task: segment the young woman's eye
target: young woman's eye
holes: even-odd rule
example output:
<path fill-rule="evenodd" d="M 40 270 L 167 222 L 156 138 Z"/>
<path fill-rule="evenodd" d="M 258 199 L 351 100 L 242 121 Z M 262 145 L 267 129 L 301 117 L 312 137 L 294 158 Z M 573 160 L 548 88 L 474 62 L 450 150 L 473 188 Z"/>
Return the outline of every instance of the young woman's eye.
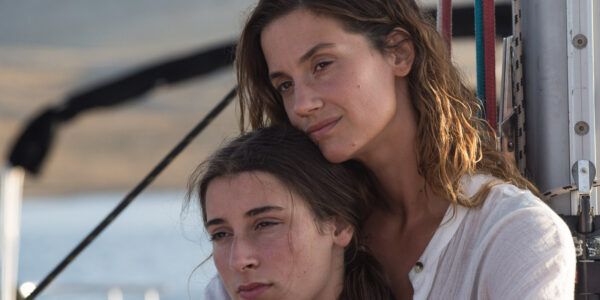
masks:
<path fill-rule="evenodd" d="M 278 222 L 268 221 L 262 221 L 256 224 L 256 229 L 259 230 L 274 226 L 275 225 L 279 224 Z"/>
<path fill-rule="evenodd" d="M 277 89 L 279 93 L 283 93 L 290 89 L 293 85 L 294 84 L 290 81 L 285 81 L 281 83 L 277 86 Z"/>
<path fill-rule="evenodd" d="M 317 72 L 322 70 L 332 63 L 331 61 L 324 61 L 316 64 L 314 68 L 314 71 Z"/>
<path fill-rule="evenodd" d="M 217 232 L 212 234 L 211 235 L 210 240 L 215 242 L 223 239 L 231 235 L 227 232 Z"/>

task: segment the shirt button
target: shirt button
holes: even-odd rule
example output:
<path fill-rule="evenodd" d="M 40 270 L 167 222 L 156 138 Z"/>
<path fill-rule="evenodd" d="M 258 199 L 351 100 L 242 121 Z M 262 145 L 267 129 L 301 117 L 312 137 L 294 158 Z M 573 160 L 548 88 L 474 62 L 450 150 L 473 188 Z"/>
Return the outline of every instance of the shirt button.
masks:
<path fill-rule="evenodd" d="M 422 271 L 424 267 L 424 266 L 422 262 L 417 262 L 415 266 L 414 267 L 414 271 L 417 273 L 423 272 Z"/>

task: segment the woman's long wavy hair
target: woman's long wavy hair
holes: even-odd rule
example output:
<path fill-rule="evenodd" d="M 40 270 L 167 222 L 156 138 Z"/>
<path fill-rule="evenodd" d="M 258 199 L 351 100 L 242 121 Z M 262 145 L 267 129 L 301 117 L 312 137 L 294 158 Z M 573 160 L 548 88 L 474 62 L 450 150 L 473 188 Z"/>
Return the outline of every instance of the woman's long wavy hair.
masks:
<path fill-rule="evenodd" d="M 206 194 L 209 184 L 216 178 L 221 178 L 245 172 L 265 172 L 275 177 L 286 187 L 305 201 L 313 215 L 317 225 L 322 224 L 334 217 L 341 219 L 354 228 L 354 234 L 350 244 L 344 248 L 344 280 L 342 292 L 339 299 L 350 300 L 381 300 L 394 299 L 386 280 L 381 266 L 370 253 L 362 240 L 360 230 L 371 208 L 378 203 L 378 189 L 374 176 L 368 169 L 358 162 L 350 161 L 341 164 L 331 163 L 324 158 L 319 149 L 303 132 L 290 126 L 274 126 L 247 133 L 219 150 L 198 167 L 192 175 L 188 184 L 188 202 L 195 194 L 199 200 L 204 223 L 206 224 Z"/>
<path fill-rule="evenodd" d="M 496 139 L 485 120 L 478 117 L 481 108 L 474 93 L 466 86 L 460 73 L 452 63 L 442 38 L 437 31 L 430 17 L 422 12 L 414 0 L 261 0 L 251 14 L 242 32 L 237 49 L 236 62 L 240 104 L 240 130 L 245 131 L 247 117 L 251 128 L 259 128 L 273 124 L 289 123 L 281 98 L 269 81 L 268 69 L 260 43 L 262 30 L 272 21 L 297 9 L 305 9 L 316 14 L 337 19 L 347 31 L 364 35 L 374 48 L 383 53 L 388 50 L 387 36 L 394 28 L 401 27 L 409 33 L 415 49 L 415 60 L 407 79 L 412 103 L 417 113 L 417 133 L 416 148 L 418 169 L 433 193 L 447 199 L 451 204 L 472 207 L 481 205 L 492 185 L 485 186 L 472 198 L 462 197 L 461 179 L 463 175 L 488 174 L 539 195 L 535 186 L 523 177 L 508 156 L 496 150 Z"/>

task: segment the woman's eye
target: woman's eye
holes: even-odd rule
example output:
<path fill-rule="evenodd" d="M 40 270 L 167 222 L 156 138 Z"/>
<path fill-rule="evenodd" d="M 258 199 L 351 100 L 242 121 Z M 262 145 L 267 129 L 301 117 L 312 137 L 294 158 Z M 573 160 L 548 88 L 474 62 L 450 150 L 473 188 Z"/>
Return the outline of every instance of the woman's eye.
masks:
<path fill-rule="evenodd" d="M 314 70 L 315 72 L 323 70 L 325 68 L 333 62 L 329 61 L 323 61 L 325 62 L 320 62 L 315 65 Z"/>
<path fill-rule="evenodd" d="M 262 221 L 256 224 L 256 229 L 259 230 L 263 229 L 279 224 L 278 222 L 268 221 Z"/>
<path fill-rule="evenodd" d="M 217 233 L 212 234 L 210 238 L 211 241 L 218 241 L 223 239 L 229 236 L 230 234 L 226 232 L 215 232 Z"/>
<path fill-rule="evenodd" d="M 284 81 L 277 86 L 277 90 L 280 92 L 278 93 L 282 93 L 290 89 L 293 85 L 294 84 L 290 81 Z"/>

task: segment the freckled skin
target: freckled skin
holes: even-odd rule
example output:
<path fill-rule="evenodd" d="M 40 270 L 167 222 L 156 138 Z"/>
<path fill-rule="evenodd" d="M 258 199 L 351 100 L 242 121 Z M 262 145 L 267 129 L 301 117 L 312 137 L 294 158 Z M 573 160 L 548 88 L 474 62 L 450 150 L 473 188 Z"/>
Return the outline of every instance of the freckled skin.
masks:
<path fill-rule="evenodd" d="M 401 137 L 411 138 L 415 127 L 414 112 L 406 96 L 405 80 L 395 75 L 394 58 L 371 47 L 367 40 L 360 34 L 346 32 L 335 19 L 315 15 L 305 10 L 300 9 L 276 19 L 266 26 L 261 35 L 261 43 L 270 73 L 280 72 L 285 75 L 271 81 L 276 88 L 287 82 L 294 84 L 288 89 L 281 92 L 287 114 L 292 124 L 303 130 L 324 120 L 339 119 L 336 125 L 322 137 L 315 141 L 327 159 L 333 162 L 339 162 L 351 159 L 366 160 L 382 147 L 388 148 Z M 320 43 L 328 43 L 334 46 L 319 50 L 307 60 L 298 64 L 299 59 L 309 50 Z M 320 66 L 324 61 L 327 66 Z"/>
<path fill-rule="evenodd" d="M 213 180 L 208 186 L 206 198 L 207 220 L 222 219 L 222 223 L 206 228 L 213 239 L 213 258 L 218 271 L 232 299 L 243 299 L 238 290 L 239 286 L 254 283 L 266 284 L 269 288 L 256 299 L 268 300 L 317 299 L 335 299 L 341 290 L 343 271 L 343 257 L 344 245 L 340 245 L 332 234 L 330 223 L 321 224 L 321 233 L 318 229 L 312 214 L 301 197 L 292 193 L 270 174 L 262 172 L 245 172 L 239 174 Z M 255 208 L 267 206 L 279 207 L 283 209 L 270 211 L 248 217 L 247 212 Z M 214 236 L 225 236 L 219 239 Z"/>

